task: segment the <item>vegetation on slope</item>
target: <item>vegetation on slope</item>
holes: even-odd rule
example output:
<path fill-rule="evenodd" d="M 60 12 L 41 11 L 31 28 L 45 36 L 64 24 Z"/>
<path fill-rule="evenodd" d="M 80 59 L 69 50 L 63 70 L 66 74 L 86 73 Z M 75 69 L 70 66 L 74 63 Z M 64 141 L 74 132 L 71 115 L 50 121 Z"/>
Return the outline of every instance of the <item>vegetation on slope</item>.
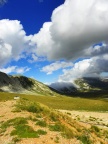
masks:
<path fill-rule="evenodd" d="M 11 112 L 16 114 L 17 114 L 17 116 L 12 119 L 6 120 L 0 123 L 0 135 L 4 135 L 5 131 L 9 131 L 8 130 L 10 126 L 12 129 L 10 133 L 8 133 L 12 139 L 12 143 L 17 143 L 15 142 L 23 141 L 25 137 L 27 141 L 30 138 L 41 138 L 42 135 L 46 135 L 44 136 L 48 137 L 46 136 L 50 134 L 48 133 L 56 133 L 57 137 L 51 140 L 54 143 L 61 143 L 61 139 L 67 140 L 67 142 L 68 144 L 70 140 L 71 142 L 74 140 L 75 140 L 77 144 L 82 144 L 80 143 L 86 144 L 99 143 L 104 144 L 108 139 L 108 131 L 103 129 L 101 129 L 96 126 L 91 125 L 89 128 L 83 126 L 79 123 L 66 115 L 52 109 L 42 104 L 27 100 L 23 99 L 21 99 L 21 100 L 17 102 L 13 111 Z M 20 116 L 22 112 L 24 115 L 28 114 L 28 117 L 19 117 L 18 118 L 18 112 Z"/>
<path fill-rule="evenodd" d="M 0 95 L 0 101 L 11 100 L 13 100 L 16 95 L 20 96 L 20 98 L 22 98 L 30 100 L 35 102 L 39 102 L 44 104 L 52 108 L 57 109 L 74 110 L 78 110 L 95 111 L 104 111 L 104 112 L 108 111 L 108 100 L 106 99 L 89 99 L 76 97 L 72 98 L 74 97 L 58 96 L 41 96 L 31 95 L 19 94 L 9 93 L 5 93 L 1 92 Z"/>

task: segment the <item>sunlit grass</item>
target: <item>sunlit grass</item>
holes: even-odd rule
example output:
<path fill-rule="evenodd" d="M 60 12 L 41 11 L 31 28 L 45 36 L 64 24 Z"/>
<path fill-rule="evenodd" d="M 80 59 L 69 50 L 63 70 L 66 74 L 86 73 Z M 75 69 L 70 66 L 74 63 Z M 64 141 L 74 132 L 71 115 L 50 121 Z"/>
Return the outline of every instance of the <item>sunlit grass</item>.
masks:
<path fill-rule="evenodd" d="M 42 135 L 45 135 L 50 132 L 54 133 L 58 133 L 61 136 L 67 139 L 71 139 L 75 138 L 81 142 L 85 144 L 92 144 L 93 142 L 92 136 L 91 138 L 90 136 L 91 134 L 95 134 L 94 140 L 97 140 L 95 139 L 99 138 L 103 139 L 103 135 L 105 139 L 106 136 L 107 138 L 107 131 L 103 129 L 99 129 L 97 126 L 93 125 L 89 128 L 86 128 L 82 126 L 76 121 L 67 115 L 66 115 L 44 105 L 38 102 L 34 102 L 33 100 L 28 100 L 23 97 L 21 99 L 17 101 L 16 105 L 13 106 L 20 110 L 20 112 L 26 112 L 30 115 L 29 116 L 25 118 L 21 117 L 16 117 L 12 119 L 10 119 L 0 124 L 1 134 L 5 133 L 8 129 L 6 128 L 12 127 L 12 131 L 10 133 L 10 137 L 11 135 L 14 139 L 12 140 L 15 142 L 19 141 L 24 138 L 38 138 Z M 55 142 L 59 142 L 59 139 L 57 138 L 56 137 Z M 33 126 L 29 123 L 31 123 L 35 126 Z"/>
<path fill-rule="evenodd" d="M 1 91 L 0 96 L 0 101 L 11 100 L 13 100 L 16 95 L 20 96 L 21 99 L 27 99 L 35 102 L 39 102 L 48 106 L 51 108 L 57 109 L 74 110 L 78 110 L 95 111 L 108 111 L 108 101 L 103 100 L 99 99 L 90 99 L 75 97 L 77 98 L 62 96 L 42 96 L 30 95 L 20 94 L 6 93 L 2 93 Z M 33 107 L 29 108 L 33 110 Z"/>

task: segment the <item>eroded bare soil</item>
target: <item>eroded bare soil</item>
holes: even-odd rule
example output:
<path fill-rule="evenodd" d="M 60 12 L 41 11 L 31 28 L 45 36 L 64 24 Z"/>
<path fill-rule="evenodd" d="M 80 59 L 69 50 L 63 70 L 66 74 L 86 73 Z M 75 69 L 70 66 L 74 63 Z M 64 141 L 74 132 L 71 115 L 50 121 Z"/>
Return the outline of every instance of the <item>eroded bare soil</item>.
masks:
<path fill-rule="evenodd" d="M 68 139 L 62 136 L 60 132 L 50 131 L 47 127 L 43 127 L 43 128 L 37 125 L 36 125 L 34 121 L 28 120 L 28 125 L 34 129 L 36 131 L 40 129 L 45 131 L 48 133 L 45 135 L 40 135 L 40 137 L 38 138 L 21 138 L 21 140 L 17 142 L 13 141 L 14 136 L 11 136 L 10 134 L 14 128 L 14 126 L 11 126 L 6 129 L 6 131 L 0 132 L 0 144 L 21 144 L 58 144 L 56 143 L 63 144 L 82 144 L 81 141 L 78 140 L 74 137 L 70 139 Z M 80 126 L 88 129 L 94 124 L 100 126 L 100 127 L 105 129 L 108 130 L 108 113 L 90 112 L 86 112 L 74 111 L 58 110 L 60 111 L 63 113 L 64 113 L 76 121 L 77 121 L 79 127 Z M 28 119 L 28 117 L 34 117 L 34 114 L 26 111 L 16 112 L 14 112 L 15 106 L 15 105 L 17 102 L 16 100 L 12 100 L 10 101 L 0 102 L 0 125 L 5 122 L 11 119 L 17 118 L 18 117 L 22 117 Z M 92 138 L 96 139 L 97 140 L 93 143 L 96 144 L 108 144 L 107 138 L 106 140 L 103 135 L 103 139 L 101 138 L 100 138 L 93 133 L 91 134 Z M 61 120 L 61 123 L 68 127 L 71 127 L 71 124 L 67 123 L 63 120 Z M 75 131 L 76 132 L 74 127 L 73 131 Z"/>

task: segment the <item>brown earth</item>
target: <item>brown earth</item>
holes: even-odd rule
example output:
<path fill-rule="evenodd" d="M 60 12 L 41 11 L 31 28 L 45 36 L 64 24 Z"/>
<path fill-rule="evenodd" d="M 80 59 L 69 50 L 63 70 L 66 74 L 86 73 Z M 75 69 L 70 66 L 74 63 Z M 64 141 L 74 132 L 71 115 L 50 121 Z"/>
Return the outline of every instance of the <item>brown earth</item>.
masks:
<path fill-rule="evenodd" d="M 23 138 L 18 142 L 14 143 L 17 144 L 58 144 L 56 143 L 63 144 L 82 144 L 80 141 L 75 138 L 68 139 L 63 137 L 60 132 L 57 132 L 51 131 L 46 127 L 44 128 L 36 125 L 33 121 L 29 120 L 28 121 L 28 125 L 37 131 L 37 130 L 41 129 L 47 131 L 47 133 L 46 135 L 42 135 L 38 138 Z M 60 110 L 61 112 L 66 114 L 70 117 L 74 119 L 75 119 L 76 128 L 78 129 L 78 127 L 83 127 L 89 129 L 91 126 L 91 124 L 99 125 L 103 127 L 102 128 L 108 129 L 107 125 L 108 123 L 108 113 L 89 112 L 69 111 L 61 110 Z M 13 119 L 18 117 L 22 117 L 26 118 L 30 117 L 34 117 L 34 114 L 26 111 L 16 112 L 15 111 L 14 113 L 15 105 L 17 102 L 17 100 L 12 100 L 10 101 L 0 102 L 0 125 L 8 120 Z M 13 140 L 13 136 L 10 136 L 10 134 L 14 128 L 11 126 L 4 132 L 0 133 L 0 144 L 14 144 Z M 92 133 L 91 136 L 93 138 L 97 141 L 94 142 L 94 144 L 101 144 L 102 141 L 103 143 L 104 144 L 108 144 L 108 140 L 107 142 L 104 137 L 103 139 L 96 136 L 95 133 Z M 61 120 L 61 123 L 67 127 L 74 130 L 72 131 L 77 133 L 76 129 L 72 127 L 69 121 L 67 124 L 65 120 Z"/>
<path fill-rule="evenodd" d="M 19 142 L 16 143 L 23 144 L 58 144 L 56 143 L 63 144 L 79 144 L 79 141 L 75 139 L 67 139 L 63 138 L 59 132 L 57 132 L 49 131 L 48 128 L 41 128 L 42 130 L 46 130 L 47 131 L 47 135 L 40 136 L 39 138 L 24 138 Z M 31 116 L 33 117 L 33 114 L 29 112 L 22 111 L 19 113 L 17 113 L 13 112 L 14 108 L 14 106 L 16 103 L 16 101 L 14 100 L 12 101 L 10 101 L 0 102 L 0 123 L 4 122 L 10 119 L 13 119 L 17 117 L 22 117 L 27 118 Z M 13 127 L 8 127 L 10 128 L 7 128 L 6 132 L 0 134 L 0 144 L 13 144 L 12 141 L 13 137 L 9 135 L 11 134 L 10 133 L 13 129 Z M 35 125 L 32 121 L 28 121 L 29 125 L 30 126 L 35 130 L 36 130 L 40 129 L 40 127 Z M 57 140 L 58 139 L 60 140 Z"/>

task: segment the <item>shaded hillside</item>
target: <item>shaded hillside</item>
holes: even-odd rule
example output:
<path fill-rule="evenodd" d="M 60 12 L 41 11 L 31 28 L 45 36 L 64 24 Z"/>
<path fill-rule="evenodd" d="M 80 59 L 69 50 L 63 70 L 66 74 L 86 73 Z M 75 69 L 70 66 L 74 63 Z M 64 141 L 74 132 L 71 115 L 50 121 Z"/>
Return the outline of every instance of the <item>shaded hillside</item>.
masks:
<path fill-rule="evenodd" d="M 85 77 L 83 78 L 79 78 L 74 81 L 74 85 L 73 83 L 65 83 L 67 82 L 63 83 L 62 82 L 60 83 L 54 83 L 49 86 L 51 87 L 60 93 L 63 94 L 70 96 L 74 96 L 87 97 L 103 97 L 101 96 L 106 97 L 108 97 L 108 79 L 96 78 L 89 77 Z"/>
<path fill-rule="evenodd" d="M 42 83 L 35 80 L 31 78 L 28 78 L 24 76 L 14 76 L 8 75 L 4 73 L 0 72 L 0 91 L 10 92 L 23 93 L 39 94 L 40 95 L 55 95 L 55 92 L 54 92 L 47 86 Z"/>
<path fill-rule="evenodd" d="M 54 89 L 59 93 L 64 94 L 69 94 L 73 93 L 77 91 L 77 89 L 74 84 L 70 83 L 60 82 L 55 82 L 57 83 L 53 83 L 49 86 Z"/>

